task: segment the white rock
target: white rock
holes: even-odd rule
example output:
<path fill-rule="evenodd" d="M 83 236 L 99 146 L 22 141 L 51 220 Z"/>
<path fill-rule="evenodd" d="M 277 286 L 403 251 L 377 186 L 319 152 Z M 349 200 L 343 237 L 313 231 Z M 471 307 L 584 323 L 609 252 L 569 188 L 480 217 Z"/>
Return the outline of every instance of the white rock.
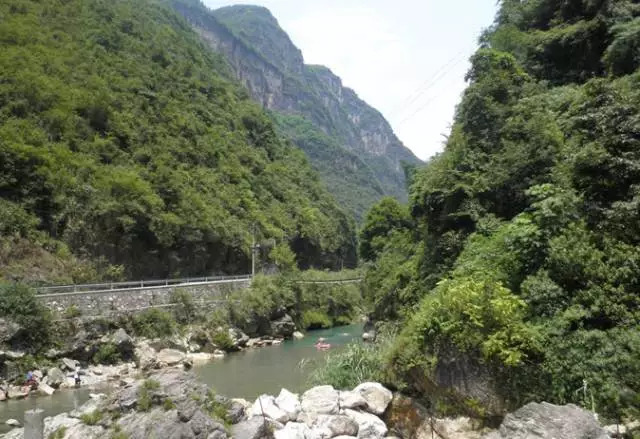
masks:
<path fill-rule="evenodd" d="M 213 356 L 217 358 L 221 358 L 225 356 L 226 356 L 226 352 L 222 350 L 218 349 L 216 349 L 213 354 Z"/>
<path fill-rule="evenodd" d="M 210 361 L 214 358 L 213 354 L 202 352 L 198 352 L 200 353 L 188 353 L 186 356 L 187 360 L 191 361 L 194 364 L 205 364 Z"/>
<path fill-rule="evenodd" d="M 305 337 L 303 333 L 299 331 L 295 331 L 292 336 L 293 336 L 294 339 L 299 340 L 304 338 Z"/>
<path fill-rule="evenodd" d="M 33 376 L 39 381 L 41 381 L 43 378 L 43 372 L 40 370 L 37 370 L 33 371 Z"/>
<path fill-rule="evenodd" d="M 5 421 L 5 424 L 14 427 L 20 427 L 21 425 L 19 421 L 15 419 L 9 419 Z"/>
<path fill-rule="evenodd" d="M 167 365 L 170 366 L 176 365 L 182 363 L 186 357 L 184 353 L 180 351 L 173 349 L 163 349 L 157 353 L 157 357 L 158 361 Z"/>
<path fill-rule="evenodd" d="M 331 437 L 340 436 L 340 435 L 353 436 L 357 434 L 359 429 L 358 423 L 351 417 L 344 415 L 319 415 L 315 423 L 314 428 L 321 430 L 327 430 L 331 432 Z"/>
<path fill-rule="evenodd" d="M 362 408 L 367 407 L 367 400 L 359 393 L 354 392 L 350 391 L 339 391 L 340 403 L 340 408 L 345 409 L 349 408 L 350 409 Z"/>
<path fill-rule="evenodd" d="M 301 407 L 304 412 L 314 412 L 320 414 L 338 414 L 339 393 L 331 386 L 326 385 L 312 388 L 305 392 L 302 396 Z"/>
<path fill-rule="evenodd" d="M 379 383 L 367 382 L 359 385 L 353 391 L 354 393 L 358 393 L 367 401 L 367 411 L 377 415 L 383 414 L 393 397 L 393 395 L 391 391 L 385 388 Z"/>
<path fill-rule="evenodd" d="M 285 425 L 283 429 L 274 431 L 274 439 L 308 439 L 310 429 L 304 423 L 290 422 Z"/>
<path fill-rule="evenodd" d="M 45 395 L 49 395 L 49 396 L 53 394 L 55 390 L 50 386 L 47 384 L 43 382 L 40 382 L 38 386 L 38 391 L 43 394 Z"/>
<path fill-rule="evenodd" d="M 261 395 L 255 401 L 251 409 L 251 416 L 265 416 L 280 423 L 286 423 L 289 419 L 289 414 L 277 406 L 274 397 L 269 395 Z"/>
<path fill-rule="evenodd" d="M 358 423 L 359 428 L 357 438 L 360 439 L 380 439 L 384 438 L 388 430 L 386 424 L 379 418 L 371 413 L 355 411 L 356 410 L 346 409 L 344 413 Z"/>
<path fill-rule="evenodd" d="M 290 420 L 296 420 L 298 415 L 301 410 L 301 406 L 300 401 L 298 395 L 292 393 L 286 389 L 283 388 L 278 396 L 275 401 L 276 405 L 282 410 L 288 414 Z"/>
<path fill-rule="evenodd" d="M 10 399 L 21 399 L 27 397 L 29 394 L 29 388 L 27 387 L 9 386 L 7 393 L 7 398 Z"/>
<path fill-rule="evenodd" d="M 146 342 L 139 342 L 136 346 L 134 354 L 137 359 L 139 366 L 142 370 L 146 370 L 153 369 L 159 367 L 156 350 Z"/>
<path fill-rule="evenodd" d="M 623 438 L 626 433 L 627 428 L 623 425 L 619 425 L 613 424 L 612 425 L 608 425 L 603 427 L 607 434 L 612 438 Z"/>
<path fill-rule="evenodd" d="M 89 393 L 89 395 L 90 399 L 97 400 L 102 400 L 107 398 L 107 395 L 103 393 Z"/>
<path fill-rule="evenodd" d="M 91 370 L 92 373 L 99 376 L 102 375 L 103 375 L 103 370 L 101 368 L 97 367 Z"/>

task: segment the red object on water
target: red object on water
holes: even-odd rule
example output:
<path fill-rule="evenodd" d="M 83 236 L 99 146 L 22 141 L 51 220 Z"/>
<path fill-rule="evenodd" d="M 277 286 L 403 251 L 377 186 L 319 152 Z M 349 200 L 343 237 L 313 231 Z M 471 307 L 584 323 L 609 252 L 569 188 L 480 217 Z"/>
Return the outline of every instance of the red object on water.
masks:
<path fill-rule="evenodd" d="M 319 350 L 326 350 L 330 348 L 332 344 L 319 342 L 315 344 L 315 347 Z"/>

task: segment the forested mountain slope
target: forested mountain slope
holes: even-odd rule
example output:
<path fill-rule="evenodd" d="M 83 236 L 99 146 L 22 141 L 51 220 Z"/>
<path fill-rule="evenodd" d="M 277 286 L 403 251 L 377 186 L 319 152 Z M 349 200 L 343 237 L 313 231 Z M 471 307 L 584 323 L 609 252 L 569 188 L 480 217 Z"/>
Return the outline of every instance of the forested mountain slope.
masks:
<path fill-rule="evenodd" d="M 325 67 L 304 64 L 302 53 L 291 41 L 268 10 L 257 6 L 232 6 L 210 11 L 197 0 L 171 0 L 172 5 L 192 24 L 213 49 L 225 55 L 236 76 L 250 91 L 253 97 L 266 108 L 273 111 L 278 128 L 308 155 L 311 162 L 342 206 L 352 212 L 358 220 L 371 204 L 386 194 L 406 201 L 406 189 L 403 162 L 412 165 L 421 163 L 398 139 L 383 116 L 360 99 L 353 90 L 343 87 L 341 80 Z"/>
<path fill-rule="evenodd" d="M 460 409 L 491 415 L 534 399 L 578 403 L 616 420 L 640 408 L 640 187 L 640 4 L 636 1 L 589 0 L 503 0 L 494 25 L 483 36 L 467 77 L 469 85 L 456 112 L 455 124 L 445 150 L 413 177 L 408 211 L 398 206 L 378 206 L 371 212 L 362 236 L 372 264 L 366 279 L 377 320 L 398 320 L 404 324 L 388 363 L 397 379 L 417 394 L 439 396 Z"/>
<path fill-rule="evenodd" d="M 133 277 L 152 277 L 245 271 L 249 270 L 251 234 L 254 224 L 259 240 L 289 243 L 298 254 L 299 264 L 329 267 L 355 263 L 354 226 L 323 186 L 301 151 L 280 139 L 270 118 L 231 77 L 226 62 L 202 43 L 199 35 L 165 3 L 153 0 L 67 0 L 63 1 L 5 0 L 0 7 L 0 276 L 24 277 L 29 280 L 78 281 L 108 274 Z"/>

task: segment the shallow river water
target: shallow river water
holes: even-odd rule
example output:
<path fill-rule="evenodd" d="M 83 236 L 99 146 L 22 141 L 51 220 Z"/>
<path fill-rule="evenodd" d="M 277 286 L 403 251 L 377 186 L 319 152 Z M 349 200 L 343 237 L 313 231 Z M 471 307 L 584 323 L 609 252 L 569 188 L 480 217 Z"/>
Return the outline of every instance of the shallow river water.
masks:
<path fill-rule="evenodd" d="M 361 340 L 362 325 L 352 325 L 325 330 L 310 331 L 304 339 L 287 341 L 277 346 L 252 349 L 230 354 L 224 357 L 193 369 L 200 380 L 212 387 L 217 393 L 231 397 L 239 397 L 251 400 L 263 393 L 276 394 L 284 387 L 293 392 L 301 392 L 309 387 L 308 378 L 313 367 L 327 355 L 340 350 L 349 342 Z M 73 410 L 88 400 L 90 393 L 109 392 L 108 386 L 94 388 L 83 388 L 76 390 L 59 390 L 52 396 L 32 396 L 26 399 L 0 402 L 0 434 L 9 430 L 4 424 L 7 419 L 13 418 L 22 422 L 24 411 L 38 407 L 45 411 L 45 417 Z M 323 337 L 333 346 L 327 351 L 319 351 L 313 346 L 319 337 Z"/>

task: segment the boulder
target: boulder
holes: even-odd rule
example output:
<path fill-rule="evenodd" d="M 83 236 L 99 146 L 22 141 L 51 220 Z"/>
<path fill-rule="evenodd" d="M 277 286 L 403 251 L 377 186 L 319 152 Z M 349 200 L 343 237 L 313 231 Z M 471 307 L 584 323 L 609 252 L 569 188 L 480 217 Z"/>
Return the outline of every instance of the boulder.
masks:
<path fill-rule="evenodd" d="M 304 338 L 305 336 L 302 332 L 298 331 L 295 331 L 292 335 L 294 339 L 299 340 Z"/>
<path fill-rule="evenodd" d="M 185 360 L 186 356 L 183 352 L 173 349 L 163 349 L 157 353 L 157 359 L 160 363 L 168 366 L 172 366 L 177 365 L 181 363 Z"/>
<path fill-rule="evenodd" d="M 238 350 L 245 347 L 249 340 L 249 336 L 247 335 L 239 329 L 233 327 L 228 329 L 229 336 L 233 341 L 233 345 L 234 349 Z"/>
<path fill-rule="evenodd" d="M 186 359 L 195 365 L 205 364 L 209 362 L 214 358 L 214 354 L 202 352 L 198 352 L 200 353 L 189 353 L 186 355 Z"/>
<path fill-rule="evenodd" d="M 75 371 L 76 367 L 77 367 L 78 363 L 77 361 L 69 358 L 62 358 L 62 361 L 61 359 L 63 369 L 65 369 L 71 371 Z"/>
<path fill-rule="evenodd" d="M 274 397 L 269 395 L 261 395 L 256 400 L 251 409 L 251 415 L 254 417 L 260 417 L 265 416 L 280 423 L 286 423 L 290 418 L 289 413 L 283 410 L 277 405 Z"/>
<path fill-rule="evenodd" d="M 530 403 L 514 412 L 507 415 L 500 426 L 499 430 L 482 437 L 486 439 L 527 439 L 531 438 L 550 439 L 608 439 L 608 434 L 599 424 L 592 413 L 573 405 L 559 406 L 543 402 L 544 403 Z"/>
<path fill-rule="evenodd" d="M 28 388 L 24 387 L 13 386 L 9 386 L 7 393 L 7 398 L 10 399 L 21 399 L 26 397 L 30 394 Z"/>
<path fill-rule="evenodd" d="M 362 335 L 362 340 L 366 342 L 373 342 L 375 339 L 375 332 L 373 331 L 367 331 L 369 332 L 364 332 Z"/>
<path fill-rule="evenodd" d="M 55 389 L 47 384 L 43 382 L 40 382 L 38 386 L 38 391 L 42 394 L 50 396 L 54 393 Z"/>
<path fill-rule="evenodd" d="M 7 399 L 7 395 L 6 395 L 5 391 L 0 389 L 0 401 L 5 401 Z"/>
<path fill-rule="evenodd" d="M 352 391 L 361 395 L 367 401 L 367 411 L 377 415 L 382 415 L 393 398 L 393 395 L 391 391 L 385 388 L 379 383 L 366 382 L 359 385 Z"/>
<path fill-rule="evenodd" d="M 5 318 L 0 318 L 0 344 L 5 344 L 9 343 L 19 334 L 22 329 L 20 325 L 12 321 Z"/>
<path fill-rule="evenodd" d="M 367 400 L 359 393 L 354 392 L 350 391 L 339 391 L 340 409 L 352 409 L 363 408 L 367 407 Z"/>
<path fill-rule="evenodd" d="M 160 367 L 157 356 L 157 352 L 146 342 L 140 342 L 135 346 L 134 354 L 138 367 L 144 371 L 154 369 L 156 369 Z"/>
<path fill-rule="evenodd" d="M 65 382 L 66 377 L 64 373 L 57 367 L 53 367 L 48 370 L 46 378 L 47 384 L 55 388 L 57 388 Z"/>
<path fill-rule="evenodd" d="M 15 419 L 9 419 L 5 421 L 5 424 L 10 426 L 13 427 L 20 427 L 21 425 L 19 421 Z"/>
<path fill-rule="evenodd" d="M 277 337 L 290 338 L 295 331 L 295 324 L 292 317 L 288 314 L 284 314 L 284 315 L 276 320 L 270 321 L 270 332 L 272 336 Z"/>
<path fill-rule="evenodd" d="M 305 423 L 290 422 L 285 425 L 283 429 L 274 431 L 274 439 L 308 439 L 310 435 L 310 429 Z"/>
<path fill-rule="evenodd" d="M 245 405 L 237 400 L 231 400 L 228 405 L 227 411 L 227 415 L 229 420 L 232 424 L 236 424 L 240 422 L 245 419 L 246 411 L 247 409 Z"/>
<path fill-rule="evenodd" d="M 370 413 L 357 411 L 349 409 L 345 409 L 344 413 L 358 424 L 358 430 L 357 439 L 381 439 L 385 437 L 388 431 L 386 424 L 378 417 Z"/>
<path fill-rule="evenodd" d="M 114 344 L 117 348 L 122 358 L 127 359 L 127 360 L 133 358 L 135 349 L 134 339 L 128 335 L 124 329 L 120 328 L 110 337 L 110 342 Z"/>
<path fill-rule="evenodd" d="M 302 395 L 301 406 L 302 411 L 309 413 L 324 414 L 337 414 L 339 409 L 339 392 L 329 385 L 318 386 L 308 390 Z"/>
<path fill-rule="evenodd" d="M 288 420 L 296 420 L 301 408 L 300 401 L 298 395 L 294 394 L 290 392 L 286 389 L 282 389 L 279 395 L 276 399 L 275 402 L 279 408 L 285 412 L 288 416 Z"/>
<path fill-rule="evenodd" d="M 232 437 L 235 439 L 270 439 L 272 436 L 269 423 L 265 422 L 262 417 L 254 417 L 234 425 L 231 428 Z"/>
<path fill-rule="evenodd" d="M 354 436 L 358 434 L 359 426 L 357 422 L 351 417 L 344 415 L 319 415 L 314 425 L 314 429 L 319 429 L 322 431 L 330 431 L 330 437 L 333 437 L 343 435 L 350 436 Z"/>

